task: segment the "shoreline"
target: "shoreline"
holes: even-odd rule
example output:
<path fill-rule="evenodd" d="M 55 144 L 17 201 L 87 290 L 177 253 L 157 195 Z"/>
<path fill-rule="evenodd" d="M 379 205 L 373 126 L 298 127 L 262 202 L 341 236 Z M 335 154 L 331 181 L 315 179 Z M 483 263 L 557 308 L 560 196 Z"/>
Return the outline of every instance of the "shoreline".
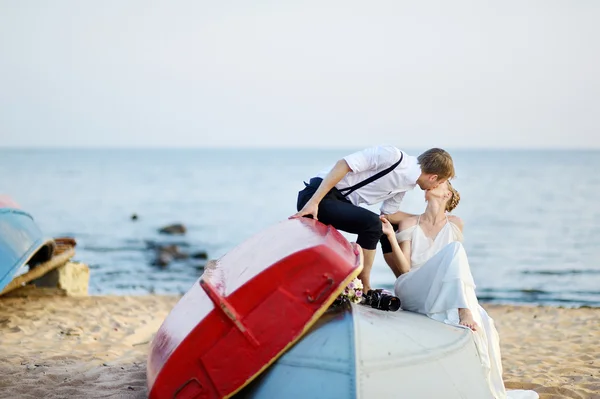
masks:
<path fill-rule="evenodd" d="M 146 357 L 149 341 L 181 296 L 144 295 L 140 296 L 116 296 L 0 298 L 0 332 L 2 352 L 0 359 L 0 398 L 92 398 L 101 397 L 146 398 Z M 504 369 L 504 379 L 507 389 L 533 389 L 544 399 L 573 398 L 600 398 L 600 308 L 568 308 L 532 305 L 500 305 L 483 303 L 482 305 L 494 319 L 499 333 Z"/>

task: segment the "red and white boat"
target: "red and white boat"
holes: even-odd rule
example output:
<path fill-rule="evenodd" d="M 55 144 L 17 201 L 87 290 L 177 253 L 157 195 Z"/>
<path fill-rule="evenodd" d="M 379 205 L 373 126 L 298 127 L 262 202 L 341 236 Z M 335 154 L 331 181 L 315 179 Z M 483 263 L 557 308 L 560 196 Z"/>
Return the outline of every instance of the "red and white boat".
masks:
<path fill-rule="evenodd" d="M 358 275 L 362 268 L 360 249 L 356 244 L 351 244 L 336 230 L 310 218 L 284 221 L 254 236 L 209 266 L 201 277 L 182 298 L 164 321 L 151 344 L 146 372 L 150 399 L 177 398 L 228 398 L 244 387 L 295 343 L 312 326 L 346 286 Z"/>

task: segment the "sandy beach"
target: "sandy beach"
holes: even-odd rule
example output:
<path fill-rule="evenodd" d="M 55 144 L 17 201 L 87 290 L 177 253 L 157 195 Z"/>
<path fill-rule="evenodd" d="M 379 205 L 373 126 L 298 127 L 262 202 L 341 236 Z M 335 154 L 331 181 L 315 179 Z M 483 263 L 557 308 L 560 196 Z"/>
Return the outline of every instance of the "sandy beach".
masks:
<path fill-rule="evenodd" d="M 0 298 L 0 398 L 147 398 L 145 367 L 148 343 L 178 298 L 170 296 L 110 297 L 57 297 Z M 535 389 L 543 399 L 574 398 L 600 398 L 600 309 L 565 309 L 561 308 L 487 305 L 487 309 L 495 320 L 501 337 L 505 381 L 507 388 Z"/>

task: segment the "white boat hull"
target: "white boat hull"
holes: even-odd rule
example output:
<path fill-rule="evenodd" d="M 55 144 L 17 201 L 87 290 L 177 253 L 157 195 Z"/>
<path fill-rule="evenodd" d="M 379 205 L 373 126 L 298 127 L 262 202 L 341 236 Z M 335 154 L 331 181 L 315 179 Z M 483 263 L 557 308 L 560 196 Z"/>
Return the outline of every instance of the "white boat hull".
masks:
<path fill-rule="evenodd" d="M 350 309 L 326 314 L 308 334 L 286 353 L 239 396 L 249 398 L 341 398 L 414 398 L 481 399 L 492 398 L 474 341 L 470 330 L 434 321 L 423 315 L 404 311 L 388 312 L 353 304 Z"/>

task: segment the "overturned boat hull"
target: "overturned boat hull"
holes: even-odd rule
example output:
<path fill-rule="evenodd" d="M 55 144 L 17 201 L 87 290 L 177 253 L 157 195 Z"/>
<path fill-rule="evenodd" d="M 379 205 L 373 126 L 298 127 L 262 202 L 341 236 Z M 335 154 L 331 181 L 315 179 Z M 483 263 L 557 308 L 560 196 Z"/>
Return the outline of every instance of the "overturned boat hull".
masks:
<path fill-rule="evenodd" d="M 151 344 L 147 367 L 147 378 L 150 398 L 224 398 L 232 396 L 263 371 L 296 342 L 319 318 L 350 281 L 356 277 L 362 268 L 359 246 L 349 243 L 337 230 L 310 219 L 295 219 L 280 223 L 254 236 L 215 262 L 210 264 L 202 276 L 183 297 L 164 321 Z"/>
<path fill-rule="evenodd" d="M 470 330 L 441 323 L 419 314 L 404 311 L 388 312 L 353 304 L 348 308 L 326 313 L 300 341 L 280 358 L 264 373 L 240 393 L 240 398 L 265 398 L 310 399 L 401 398 L 492 399 L 491 394 L 472 335 Z"/>
<path fill-rule="evenodd" d="M 51 258 L 54 251 L 55 245 L 53 240 L 45 238 L 43 234 L 31 215 L 17 207 L 15 202 L 6 197 L 0 197 L 0 293 L 22 269 L 27 264 L 36 264 L 46 261 Z"/>

